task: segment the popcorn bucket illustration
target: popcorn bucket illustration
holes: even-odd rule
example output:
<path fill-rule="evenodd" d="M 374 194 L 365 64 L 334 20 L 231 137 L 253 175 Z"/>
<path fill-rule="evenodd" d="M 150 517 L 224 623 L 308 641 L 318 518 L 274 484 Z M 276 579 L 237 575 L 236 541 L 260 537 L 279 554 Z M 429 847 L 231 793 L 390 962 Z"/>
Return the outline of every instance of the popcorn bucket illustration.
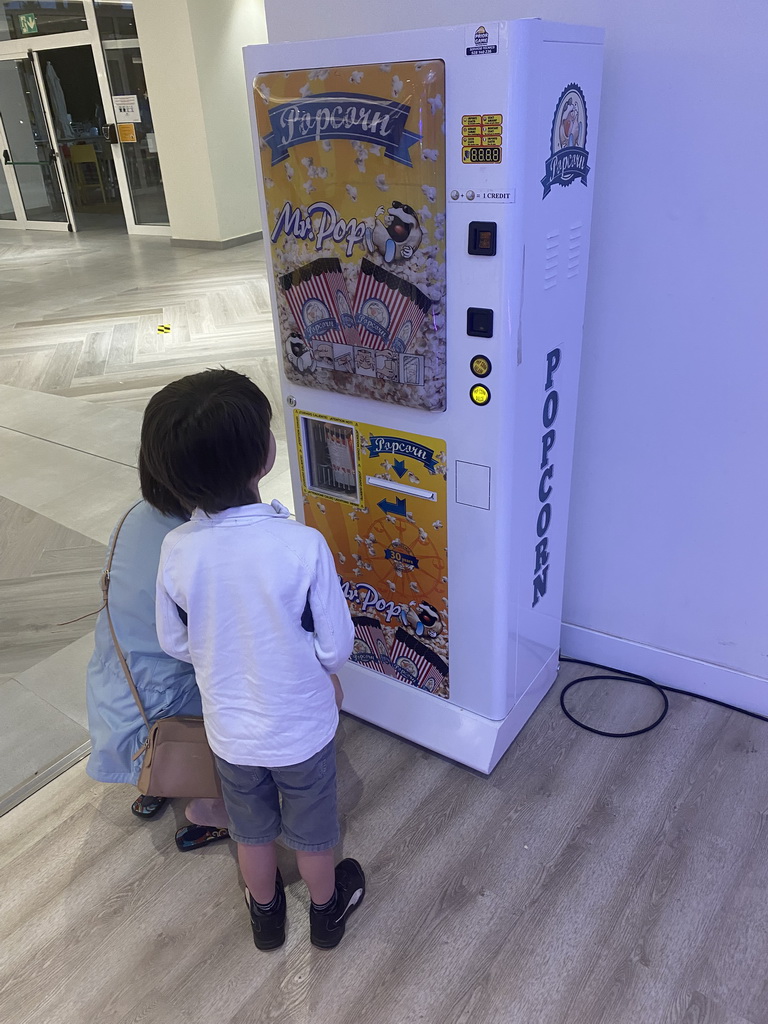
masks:
<path fill-rule="evenodd" d="M 355 326 L 339 258 L 321 258 L 304 265 L 279 279 L 294 318 L 306 342 L 312 347 L 321 339 L 327 342 L 355 345 L 359 343 L 359 336 Z"/>
<path fill-rule="evenodd" d="M 405 352 L 417 335 L 426 315 L 433 303 L 428 297 L 415 286 L 367 259 L 362 259 L 353 306 L 357 326 L 362 344 L 373 349 L 393 349 L 398 352 Z"/>
<path fill-rule="evenodd" d="M 410 684 L 434 693 L 438 692 L 443 686 L 447 686 L 448 676 L 448 667 L 443 660 L 428 647 L 403 629 L 398 627 L 390 653 L 390 658 L 398 678 Z"/>
<path fill-rule="evenodd" d="M 368 616 L 354 616 L 353 621 L 355 632 L 355 638 L 353 652 L 349 660 L 394 677 L 396 674 L 387 652 L 387 644 L 380 623 L 375 619 Z"/>

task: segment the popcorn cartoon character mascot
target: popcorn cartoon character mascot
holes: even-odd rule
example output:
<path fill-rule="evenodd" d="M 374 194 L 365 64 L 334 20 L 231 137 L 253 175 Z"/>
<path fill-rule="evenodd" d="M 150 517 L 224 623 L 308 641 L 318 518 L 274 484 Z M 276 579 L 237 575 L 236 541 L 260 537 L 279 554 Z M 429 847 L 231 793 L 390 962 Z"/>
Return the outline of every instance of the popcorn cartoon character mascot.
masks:
<path fill-rule="evenodd" d="M 401 612 L 402 622 L 408 627 L 419 637 L 425 636 L 433 640 L 442 632 L 443 626 L 442 617 L 435 607 L 425 601 L 417 606 L 412 604 L 403 608 Z"/>
<path fill-rule="evenodd" d="M 300 373 L 305 373 L 310 371 L 314 366 L 314 360 L 313 353 L 304 340 L 297 332 L 293 331 L 285 341 L 284 346 L 287 359 Z"/>
<path fill-rule="evenodd" d="M 366 233 L 366 244 L 371 253 L 378 251 L 387 263 L 411 258 L 420 245 L 423 236 L 418 217 L 413 208 L 394 200 L 387 212 L 382 206 L 378 208 L 373 228 Z"/>
<path fill-rule="evenodd" d="M 568 97 L 562 112 L 558 132 L 560 148 L 578 147 L 581 143 L 583 126 L 577 104 L 572 97 Z"/>

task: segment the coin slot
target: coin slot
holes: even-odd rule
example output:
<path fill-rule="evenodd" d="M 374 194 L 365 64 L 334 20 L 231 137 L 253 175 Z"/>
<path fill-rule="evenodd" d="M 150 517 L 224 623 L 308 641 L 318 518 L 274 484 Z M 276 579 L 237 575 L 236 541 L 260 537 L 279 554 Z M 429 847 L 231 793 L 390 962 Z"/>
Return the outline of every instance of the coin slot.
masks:
<path fill-rule="evenodd" d="M 495 256 L 497 251 L 497 224 L 493 222 L 482 222 L 474 221 L 469 223 L 468 240 L 468 251 L 470 255 Z"/>

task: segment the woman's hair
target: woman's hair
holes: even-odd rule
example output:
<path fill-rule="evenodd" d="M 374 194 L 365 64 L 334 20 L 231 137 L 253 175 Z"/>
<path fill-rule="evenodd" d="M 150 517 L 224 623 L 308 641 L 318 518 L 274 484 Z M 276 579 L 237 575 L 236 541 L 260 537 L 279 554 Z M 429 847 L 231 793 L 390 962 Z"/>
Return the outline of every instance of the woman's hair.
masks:
<path fill-rule="evenodd" d="M 169 490 L 160 484 L 149 472 L 142 450 L 140 448 L 138 460 L 138 466 L 141 494 L 145 501 L 164 515 L 184 519 L 189 519 L 189 513 Z"/>
<path fill-rule="evenodd" d="M 185 377 L 168 385 L 150 399 L 145 411 L 142 427 L 139 465 L 142 488 L 146 500 L 162 511 L 167 510 L 156 501 L 164 502 L 169 494 L 189 515 L 196 507 L 209 514 L 255 501 L 251 483 L 265 468 L 269 452 L 271 406 L 265 395 L 247 376 L 228 369 L 213 369 Z"/>

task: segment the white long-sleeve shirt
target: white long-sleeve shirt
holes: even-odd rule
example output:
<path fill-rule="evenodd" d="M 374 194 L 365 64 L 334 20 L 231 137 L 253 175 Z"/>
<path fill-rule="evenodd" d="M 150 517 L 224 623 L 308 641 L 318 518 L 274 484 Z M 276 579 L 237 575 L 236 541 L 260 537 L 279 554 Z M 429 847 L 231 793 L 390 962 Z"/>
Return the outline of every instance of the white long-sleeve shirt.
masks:
<path fill-rule="evenodd" d="M 157 584 L 157 629 L 161 646 L 169 655 L 193 664 L 202 700 L 207 735 L 213 751 L 229 763 L 273 767 L 302 763 L 332 740 L 339 720 L 330 674 L 341 668 L 353 649 L 354 629 L 329 548 L 320 532 L 289 519 L 289 512 L 278 501 L 231 508 L 209 517 L 198 510 L 187 523 L 169 533 L 162 545 Z M 312 614 L 314 632 L 307 630 L 307 603 Z M 186 612 L 187 624 L 183 623 L 178 610 Z"/>

